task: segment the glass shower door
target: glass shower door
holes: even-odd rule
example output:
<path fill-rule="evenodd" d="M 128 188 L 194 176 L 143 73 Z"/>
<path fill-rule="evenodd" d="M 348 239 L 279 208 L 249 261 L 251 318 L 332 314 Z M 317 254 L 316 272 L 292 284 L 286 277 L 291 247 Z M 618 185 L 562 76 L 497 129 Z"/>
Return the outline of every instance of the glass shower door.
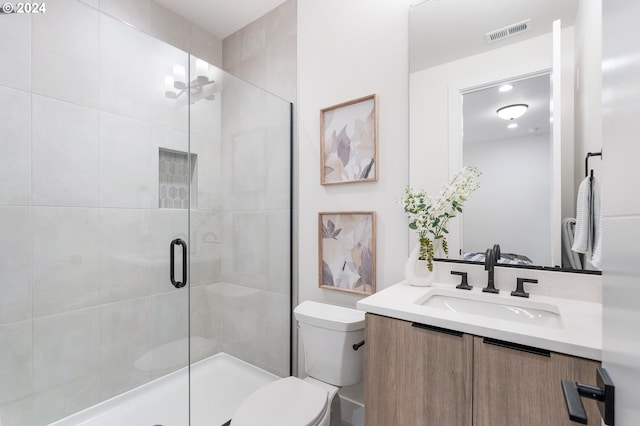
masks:
<path fill-rule="evenodd" d="M 99 210 L 100 236 L 100 400 L 117 397 L 119 409 L 109 413 L 113 418 L 111 424 L 136 425 L 188 425 L 189 296 L 187 288 L 187 245 L 189 241 L 189 187 L 192 173 L 189 154 L 188 115 L 189 104 L 184 93 L 177 97 L 167 96 L 169 77 L 175 78 L 174 87 L 181 88 L 179 79 L 188 67 L 188 54 L 104 14 L 100 14 L 99 52 L 100 68 L 100 203 Z"/>
<path fill-rule="evenodd" d="M 191 426 L 222 425 L 232 418 L 235 410 L 244 399 L 263 384 L 291 374 L 291 135 L 291 104 L 270 93 L 192 56 L 191 65 L 190 149 L 197 176 L 192 186 L 190 221 L 190 346 L 190 416 Z"/>
<path fill-rule="evenodd" d="M 170 243 L 177 239 L 189 243 L 189 188 L 193 165 L 189 156 L 189 104 L 186 96 L 166 97 L 167 77 L 188 69 L 190 60 L 185 52 L 157 40 L 77 0 L 59 0 L 42 15 L 15 14 L 0 16 L 2 54 L 0 77 L 0 114 L 9 118 L 0 122 L 0 232 L 6 238 L 0 255 L 0 425 L 39 426 L 55 423 L 73 425 L 90 415 L 96 420 L 85 424 L 149 425 L 187 425 L 189 416 L 189 288 L 172 285 L 170 274 Z M 174 242 L 174 282 L 184 283 L 183 247 L 181 241 Z M 91 414 L 79 412 L 91 407 Z"/>

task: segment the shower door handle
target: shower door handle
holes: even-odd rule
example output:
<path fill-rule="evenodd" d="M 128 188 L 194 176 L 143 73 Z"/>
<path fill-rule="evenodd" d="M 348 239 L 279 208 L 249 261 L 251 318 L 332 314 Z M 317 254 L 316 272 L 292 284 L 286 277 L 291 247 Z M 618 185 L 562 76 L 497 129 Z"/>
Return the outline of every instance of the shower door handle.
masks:
<path fill-rule="evenodd" d="M 171 241 L 170 246 L 170 280 L 172 284 L 175 288 L 181 288 L 185 286 L 187 282 L 187 247 L 185 242 L 182 239 L 178 238 Z M 180 245 L 182 249 L 182 281 L 175 281 L 175 245 Z"/>

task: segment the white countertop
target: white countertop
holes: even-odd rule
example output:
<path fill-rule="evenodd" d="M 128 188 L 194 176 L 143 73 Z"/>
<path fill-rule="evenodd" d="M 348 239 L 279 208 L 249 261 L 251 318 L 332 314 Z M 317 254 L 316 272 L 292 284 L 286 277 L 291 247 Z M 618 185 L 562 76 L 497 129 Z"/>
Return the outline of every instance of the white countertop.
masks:
<path fill-rule="evenodd" d="M 452 311 L 435 307 L 424 306 L 420 304 L 431 292 L 445 291 L 465 293 L 471 297 L 482 298 L 493 301 L 498 299 L 505 304 L 520 302 L 520 298 L 511 296 L 509 291 L 502 290 L 499 294 L 482 293 L 482 288 L 475 287 L 471 290 L 457 290 L 452 284 L 435 284 L 429 287 L 414 287 L 403 281 L 363 299 L 357 302 L 357 309 L 371 313 L 463 332 L 479 336 L 497 339 L 590 359 L 601 360 L 602 342 L 602 303 L 531 294 L 526 301 L 557 306 L 560 315 L 561 323 L 559 327 L 527 324 L 480 315 Z"/>

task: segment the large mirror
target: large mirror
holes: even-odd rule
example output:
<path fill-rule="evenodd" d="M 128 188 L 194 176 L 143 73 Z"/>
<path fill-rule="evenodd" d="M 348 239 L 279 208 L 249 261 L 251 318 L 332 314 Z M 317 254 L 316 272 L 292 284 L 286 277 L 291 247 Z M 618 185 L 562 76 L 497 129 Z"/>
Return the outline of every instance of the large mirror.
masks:
<path fill-rule="evenodd" d="M 578 0 L 483 0 L 426 0 L 410 8 L 410 184 L 437 196 L 441 188 L 462 165 L 476 165 L 483 172 L 481 187 L 466 205 L 464 215 L 451 221 L 449 238 L 449 258 L 468 259 L 499 242 L 503 250 L 529 265 L 583 269 L 583 265 L 563 263 L 561 254 L 562 222 L 564 218 L 575 217 L 576 190 L 584 166 L 574 140 L 574 87 L 577 83 L 574 59 L 574 29 Z M 513 104 L 527 104 L 528 108 L 524 116 L 512 121 L 499 118 L 496 109 Z M 513 86 L 511 93 L 498 91 L 507 82 Z M 518 124 L 517 128 L 507 128 L 508 124 Z"/>
<path fill-rule="evenodd" d="M 512 264 L 527 265 L 548 265 L 553 260 L 551 215 L 553 196 L 551 110 L 551 76 L 548 71 L 539 74 L 502 82 L 463 93 L 463 110 L 462 163 L 472 165 L 482 170 L 481 185 L 466 204 L 462 224 L 461 242 L 463 258 L 467 260 L 482 260 L 486 249 L 498 241 L 504 248 L 502 258 Z"/>

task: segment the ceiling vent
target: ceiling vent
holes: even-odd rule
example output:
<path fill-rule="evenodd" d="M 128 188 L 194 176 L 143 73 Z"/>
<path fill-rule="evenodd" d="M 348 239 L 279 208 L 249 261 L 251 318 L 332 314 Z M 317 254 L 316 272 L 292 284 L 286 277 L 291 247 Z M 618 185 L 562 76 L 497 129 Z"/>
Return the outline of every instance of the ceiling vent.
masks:
<path fill-rule="evenodd" d="M 528 19 L 523 21 L 516 23 L 500 29 L 495 30 L 485 34 L 486 43 L 490 44 L 513 36 L 529 30 L 531 19 Z"/>

